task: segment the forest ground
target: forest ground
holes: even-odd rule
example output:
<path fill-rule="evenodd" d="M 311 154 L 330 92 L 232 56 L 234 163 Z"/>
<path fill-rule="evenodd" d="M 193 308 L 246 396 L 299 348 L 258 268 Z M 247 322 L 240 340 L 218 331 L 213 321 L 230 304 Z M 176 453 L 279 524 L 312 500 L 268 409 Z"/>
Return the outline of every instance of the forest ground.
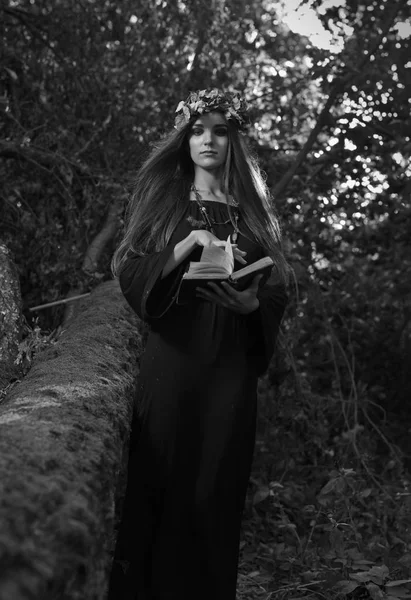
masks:
<path fill-rule="evenodd" d="M 253 467 L 243 524 L 238 583 L 238 600 L 298 600 L 304 598 L 331 600 L 339 598 L 371 598 L 375 600 L 411 598 L 411 493 L 409 473 L 404 465 L 407 457 L 385 437 L 383 428 L 371 429 L 361 426 L 349 435 L 337 435 L 327 420 L 330 402 L 324 412 L 324 429 L 310 430 L 309 417 L 320 409 L 311 398 L 298 398 L 289 381 L 276 394 L 264 380 L 259 385 L 260 414 Z"/>

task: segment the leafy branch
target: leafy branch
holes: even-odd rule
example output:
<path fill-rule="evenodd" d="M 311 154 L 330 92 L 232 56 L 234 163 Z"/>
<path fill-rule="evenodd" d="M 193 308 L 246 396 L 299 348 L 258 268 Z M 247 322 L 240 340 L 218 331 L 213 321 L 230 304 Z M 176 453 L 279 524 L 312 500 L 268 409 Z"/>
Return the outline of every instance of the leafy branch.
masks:
<path fill-rule="evenodd" d="M 316 123 L 309 135 L 305 144 L 298 154 L 295 161 L 274 188 L 273 193 L 274 197 L 278 198 L 283 194 L 298 170 L 311 150 L 318 136 L 329 116 L 329 113 L 337 98 L 341 96 L 349 84 L 354 82 L 358 77 L 362 77 L 363 70 L 369 61 L 371 56 L 375 55 L 384 45 L 384 40 L 393 25 L 398 14 L 405 5 L 404 0 L 400 0 L 388 10 L 388 14 L 383 17 L 379 36 L 368 52 L 356 67 L 351 69 L 344 75 L 337 78 L 333 85 L 327 100 L 320 113 Z"/>

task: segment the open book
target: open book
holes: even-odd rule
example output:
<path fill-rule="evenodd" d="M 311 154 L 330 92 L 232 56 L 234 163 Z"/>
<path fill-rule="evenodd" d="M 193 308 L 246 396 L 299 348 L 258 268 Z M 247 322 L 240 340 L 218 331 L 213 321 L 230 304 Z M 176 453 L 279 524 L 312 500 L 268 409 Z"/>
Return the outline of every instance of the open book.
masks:
<path fill-rule="evenodd" d="M 245 289 L 249 285 L 254 276 L 260 272 L 266 272 L 268 279 L 273 263 L 271 257 L 266 256 L 238 270 L 234 271 L 234 257 L 229 235 L 224 247 L 213 245 L 203 249 L 200 261 L 196 262 L 190 262 L 188 270 L 184 273 L 180 288 L 179 299 L 183 301 L 191 296 L 194 290 L 197 285 L 202 285 L 209 281 L 219 282 L 220 281 L 226 281 L 239 290 Z"/>

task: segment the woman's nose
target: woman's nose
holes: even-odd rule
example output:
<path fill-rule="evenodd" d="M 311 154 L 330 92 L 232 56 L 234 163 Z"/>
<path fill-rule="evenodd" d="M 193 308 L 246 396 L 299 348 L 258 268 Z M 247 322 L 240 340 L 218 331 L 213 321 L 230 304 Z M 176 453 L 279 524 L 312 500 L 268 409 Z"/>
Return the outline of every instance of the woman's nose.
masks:
<path fill-rule="evenodd" d="M 204 135 L 204 142 L 205 144 L 209 144 L 212 143 L 213 139 L 212 133 L 209 131 L 205 130 Z"/>

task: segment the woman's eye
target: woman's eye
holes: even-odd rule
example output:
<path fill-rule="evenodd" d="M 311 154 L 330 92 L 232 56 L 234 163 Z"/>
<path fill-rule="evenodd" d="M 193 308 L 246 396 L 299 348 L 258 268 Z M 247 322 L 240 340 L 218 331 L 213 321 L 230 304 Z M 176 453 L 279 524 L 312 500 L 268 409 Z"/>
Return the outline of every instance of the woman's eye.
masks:
<path fill-rule="evenodd" d="M 220 129 L 215 131 L 216 135 L 221 136 L 226 136 L 227 134 L 227 129 Z"/>
<path fill-rule="evenodd" d="M 202 130 L 200 129 L 193 129 L 192 132 L 193 135 L 200 135 L 202 134 Z"/>

